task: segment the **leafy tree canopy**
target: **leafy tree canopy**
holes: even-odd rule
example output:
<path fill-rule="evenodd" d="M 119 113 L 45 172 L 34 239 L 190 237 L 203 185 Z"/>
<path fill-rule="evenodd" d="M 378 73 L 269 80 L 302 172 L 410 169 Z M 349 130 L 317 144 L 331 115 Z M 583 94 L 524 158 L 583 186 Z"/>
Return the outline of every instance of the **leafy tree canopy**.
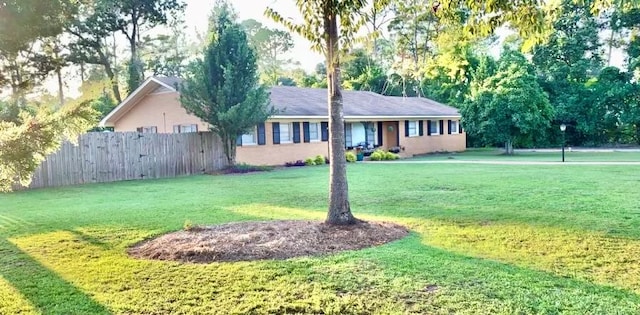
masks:
<path fill-rule="evenodd" d="M 553 117 L 553 111 L 546 95 L 536 81 L 531 67 L 524 56 L 518 52 L 507 50 L 501 55 L 496 72 L 472 87 L 469 99 L 461 110 L 467 132 L 479 137 L 487 144 L 504 143 L 508 154 L 513 154 L 513 144 L 526 144 L 545 131 Z M 479 69 L 489 69 L 484 66 Z"/>
<path fill-rule="evenodd" d="M 59 110 L 55 111 L 48 107 L 41 107 L 30 112 L 26 110 L 20 110 L 17 117 L 15 107 L 6 111 L 7 105 L 0 104 L 0 112 L 4 112 L 6 116 L 0 117 L 0 191 L 10 191 L 16 183 L 26 186 L 30 183 L 32 174 L 44 159 L 59 148 L 64 140 L 74 141 L 77 136 L 91 128 L 96 122 L 96 112 L 84 102 L 77 101 L 69 104 Z M 16 105 L 21 108 L 24 105 Z"/>

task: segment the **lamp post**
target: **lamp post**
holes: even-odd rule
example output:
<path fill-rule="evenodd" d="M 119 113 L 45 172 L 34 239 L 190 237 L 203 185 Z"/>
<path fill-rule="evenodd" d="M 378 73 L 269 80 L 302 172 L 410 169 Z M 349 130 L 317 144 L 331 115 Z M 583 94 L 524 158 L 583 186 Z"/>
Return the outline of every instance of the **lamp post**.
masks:
<path fill-rule="evenodd" d="M 562 162 L 565 162 L 565 136 L 566 126 L 565 124 L 561 124 L 560 127 L 560 129 L 562 133 Z"/>

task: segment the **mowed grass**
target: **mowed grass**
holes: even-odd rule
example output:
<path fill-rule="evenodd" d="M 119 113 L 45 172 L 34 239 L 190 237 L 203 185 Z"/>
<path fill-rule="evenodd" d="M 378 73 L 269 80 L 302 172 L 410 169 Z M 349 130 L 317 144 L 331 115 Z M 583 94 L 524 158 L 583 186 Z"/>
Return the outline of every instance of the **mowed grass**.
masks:
<path fill-rule="evenodd" d="M 544 150 L 540 151 L 516 151 L 514 155 L 504 155 L 504 150 L 490 148 L 492 149 L 470 149 L 462 153 L 445 153 L 424 155 L 416 158 L 415 160 L 425 160 L 429 161 L 450 160 L 475 161 L 501 161 L 514 162 L 519 161 L 524 162 L 528 161 L 535 162 L 562 162 L 561 150 L 553 151 Z M 569 164 L 572 162 L 640 162 L 640 151 L 631 150 L 627 151 L 623 150 L 614 151 L 574 151 L 568 148 L 565 151 L 565 162 Z"/>
<path fill-rule="evenodd" d="M 0 196 L 0 314 L 287 314 L 640 314 L 640 200 L 638 196 L 640 165 L 577 165 L 375 164 L 349 165 L 351 207 L 357 216 L 369 220 L 387 220 L 405 224 L 413 231 L 409 237 L 383 246 L 323 257 L 305 257 L 281 261 L 198 264 L 137 260 L 127 257 L 126 248 L 146 238 L 182 228 L 186 219 L 198 225 L 247 220 L 323 218 L 326 212 L 328 168 L 321 166 L 243 175 L 190 177 L 151 181 L 140 181 L 27 191 Z"/>

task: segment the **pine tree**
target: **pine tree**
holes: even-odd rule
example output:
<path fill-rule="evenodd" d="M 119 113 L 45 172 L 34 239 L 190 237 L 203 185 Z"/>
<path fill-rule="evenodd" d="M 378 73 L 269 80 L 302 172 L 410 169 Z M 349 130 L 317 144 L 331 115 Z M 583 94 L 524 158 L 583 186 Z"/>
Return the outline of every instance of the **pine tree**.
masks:
<path fill-rule="evenodd" d="M 224 1 L 218 1 L 214 10 L 213 23 L 210 36 L 210 41 L 205 49 L 204 58 L 196 61 L 191 65 L 190 73 L 181 86 L 181 101 L 184 108 L 210 125 L 211 130 L 221 138 L 229 165 L 235 164 L 236 150 L 236 139 L 253 128 L 259 123 L 263 122 L 276 111 L 269 104 L 269 97 L 264 87 L 259 85 L 257 71 L 256 54 L 249 44 L 246 33 L 238 23 L 230 5 Z"/>

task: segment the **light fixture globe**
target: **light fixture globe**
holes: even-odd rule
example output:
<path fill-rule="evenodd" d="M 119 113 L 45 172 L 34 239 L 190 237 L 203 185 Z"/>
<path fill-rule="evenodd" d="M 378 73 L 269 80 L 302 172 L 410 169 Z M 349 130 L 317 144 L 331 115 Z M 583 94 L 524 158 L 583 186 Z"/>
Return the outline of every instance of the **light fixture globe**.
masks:
<path fill-rule="evenodd" d="M 565 124 L 561 124 L 560 127 L 560 129 L 563 133 L 566 129 L 566 125 Z"/>

